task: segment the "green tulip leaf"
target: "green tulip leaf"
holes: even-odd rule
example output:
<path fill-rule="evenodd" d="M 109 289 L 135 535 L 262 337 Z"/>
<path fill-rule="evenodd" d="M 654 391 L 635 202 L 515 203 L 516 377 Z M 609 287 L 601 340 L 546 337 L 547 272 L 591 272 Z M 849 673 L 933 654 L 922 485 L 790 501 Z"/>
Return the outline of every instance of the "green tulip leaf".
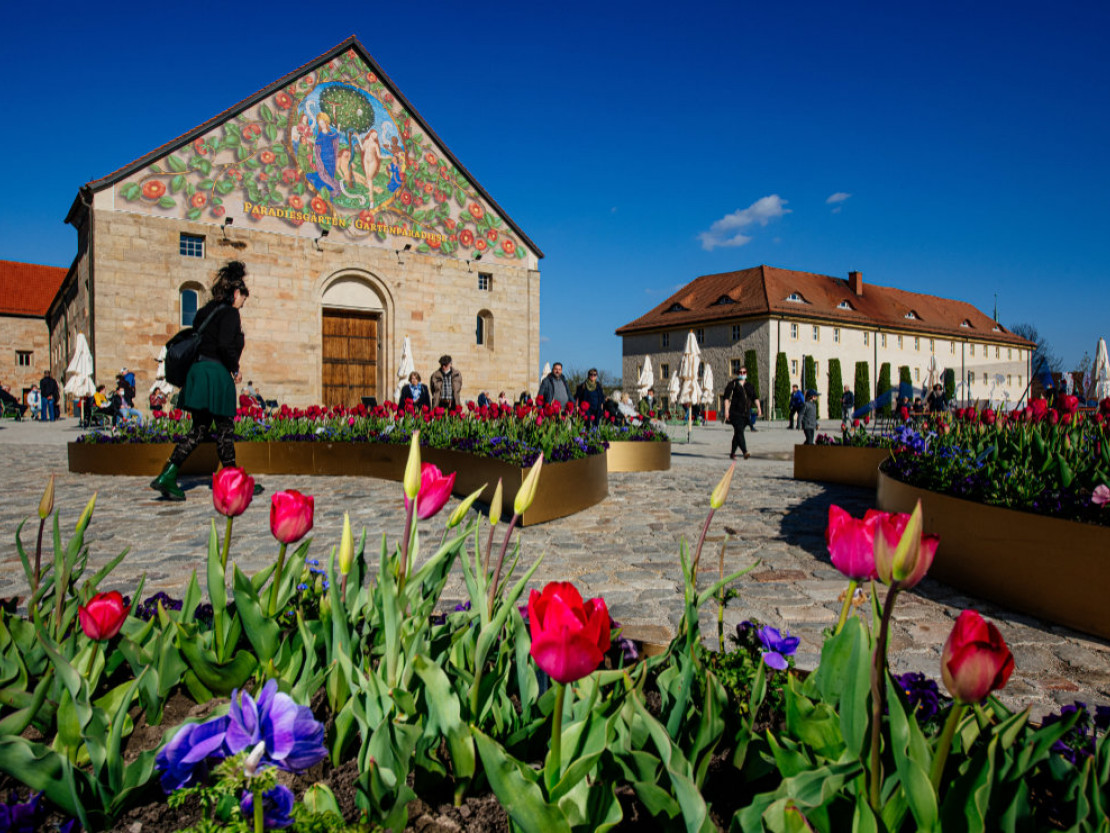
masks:
<path fill-rule="evenodd" d="M 535 772 L 510 756 L 499 744 L 476 728 L 471 728 L 483 766 L 484 771 L 493 791 L 518 828 L 525 833 L 571 833 L 571 827 L 560 810 L 544 800 Z"/>
<path fill-rule="evenodd" d="M 416 655 L 412 661 L 415 672 L 424 684 L 426 700 L 428 707 L 428 720 L 424 731 L 432 738 L 445 734 L 456 778 L 469 778 L 474 774 L 476 763 L 474 743 L 467 725 L 462 721 L 460 703 L 447 675 L 442 668 L 423 655 Z"/>
<path fill-rule="evenodd" d="M 233 565 L 233 594 L 235 601 L 235 609 L 243 624 L 243 628 L 260 663 L 265 664 L 273 658 L 278 648 L 281 638 L 281 630 L 276 622 L 264 613 L 257 593 L 251 582 L 237 567 Z"/>
<path fill-rule="evenodd" d="M 187 662 L 199 681 L 207 690 L 218 695 L 229 695 L 234 689 L 241 688 L 258 664 L 254 656 L 244 650 L 239 651 L 230 662 L 220 662 L 211 657 L 181 625 L 175 625 L 178 633 L 178 646 Z"/>

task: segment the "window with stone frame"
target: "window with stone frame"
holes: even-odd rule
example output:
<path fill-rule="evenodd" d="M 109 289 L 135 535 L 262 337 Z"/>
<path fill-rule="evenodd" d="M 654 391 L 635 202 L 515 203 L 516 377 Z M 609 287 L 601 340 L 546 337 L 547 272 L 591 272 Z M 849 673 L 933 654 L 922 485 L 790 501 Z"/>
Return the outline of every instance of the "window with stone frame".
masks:
<path fill-rule="evenodd" d="M 204 258 L 205 254 L 205 236 L 192 235 L 182 232 L 179 238 L 179 252 L 181 256 L 190 257 Z"/>
<path fill-rule="evenodd" d="M 669 333 L 665 332 L 660 334 L 660 346 L 663 348 L 668 348 L 670 342 Z"/>
<path fill-rule="evenodd" d="M 661 378 L 665 380 L 670 378 L 670 365 L 667 363 L 661 363 L 660 368 Z"/>
<path fill-rule="evenodd" d="M 33 355 L 33 351 L 26 351 L 16 350 L 16 365 L 22 367 L 29 367 L 32 365 Z"/>
<path fill-rule="evenodd" d="M 478 275 L 478 291 L 491 291 L 492 287 L 492 274 L 479 272 Z"/>

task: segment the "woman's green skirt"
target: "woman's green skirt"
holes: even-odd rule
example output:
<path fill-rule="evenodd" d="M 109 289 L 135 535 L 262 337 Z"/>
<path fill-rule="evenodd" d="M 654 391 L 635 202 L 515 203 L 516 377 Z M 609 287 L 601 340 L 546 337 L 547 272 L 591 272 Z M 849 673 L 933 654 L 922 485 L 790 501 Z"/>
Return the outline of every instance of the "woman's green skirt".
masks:
<path fill-rule="evenodd" d="M 198 411 L 204 410 L 219 416 L 235 417 L 236 411 L 236 393 L 234 383 L 229 372 L 222 363 L 211 361 L 197 361 L 190 368 L 179 398 L 179 405 L 183 410 Z"/>

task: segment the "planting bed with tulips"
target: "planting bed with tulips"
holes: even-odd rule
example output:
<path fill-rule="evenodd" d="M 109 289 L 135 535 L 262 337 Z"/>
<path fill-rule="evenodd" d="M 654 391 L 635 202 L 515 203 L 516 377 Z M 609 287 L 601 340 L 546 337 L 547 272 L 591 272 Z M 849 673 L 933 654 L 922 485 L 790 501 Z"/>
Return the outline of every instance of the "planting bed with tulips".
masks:
<path fill-rule="evenodd" d="M 544 474 L 541 454 L 515 498 L 510 523 L 492 523 L 470 511 L 477 493 L 449 508 L 448 475 L 420 462 L 420 435 L 414 435 L 398 506 L 398 542 L 369 542 L 345 521 L 336 546 L 312 549 L 314 498 L 289 490 L 270 496 L 275 563 L 249 576 L 234 563 L 235 520 L 253 501 L 253 479 L 239 468 L 223 469 L 212 478 L 217 523 L 181 600 L 100 591 L 124 553 L 104 565 L 91 564 L 85 540 L 96 496 L 73 528 L 52 512 L 52 483 L 39 506 L 37 530 L 22 525 L 16 540 L 29 585 L 20 613 L 0 609 L 0 768 L 13 792 L 0 815 L 33 830 L 79 823 L 86 829 L 229 830 L 511 829 L 537 833 L 638 828 L 683 831 L 1104 830 L 1110 805 L 1110 747 L 1104 710 L 1075 707 L 1036 727 L 992 697 L 1009 679 L 1014 660 L 995 627 L 970 610 L 959 615 L 936 670 L 944 688 L 918 674 L 892 678 L 887 667 L 888 627 L 897 599 L 924 578 L 942 541 L 922 534 L 920 505 L 912 514 L 870 513 L 858 520 L 833 507 L 825 535 L 833 563 L 850 583 L 839 621 L 830 621 L 818 668 L 803 677 L 791 669 L 798 638 L 746 621 L 726 646 L 699 633 L 699 608 L 734 603 L 740 572 L 699 588 L 699 559 L 715 513 L 727 502 L 732 467 L 713 491 L 699 541 L 677 549 L 684 577 L 684 612 L 674 640 L 661 655 L 640 659 L 624 645 L 603 599 L 586 599 L 568 582 L 527 590 L 540 561 L 521 546 L 518 524 Z M 441 606 L 442 589 L 453 571 L 462 571 L 468 599 L 450 612 Z M 857 586 L 871 592 L 871 616 L 850 616 Z"/>

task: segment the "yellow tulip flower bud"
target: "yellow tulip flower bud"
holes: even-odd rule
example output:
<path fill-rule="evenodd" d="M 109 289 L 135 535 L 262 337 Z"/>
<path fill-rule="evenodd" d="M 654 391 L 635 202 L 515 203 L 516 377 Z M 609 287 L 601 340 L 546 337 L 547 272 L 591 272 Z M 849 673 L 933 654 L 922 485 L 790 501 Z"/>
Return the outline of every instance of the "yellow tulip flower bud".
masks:
<path fill-rule="evenodd" d="M 349 518 L 349 513 L 345 513 L 342 535 L 337 556 L 337 561 L 341 575 L 346 575 L 349 573 L 353 559 L 353 540 Z"/>
<path fill-rule="evenodd" d="M 455 509 L 450 516 L 447 522 L 447 528 L 453 528 L 460 524 L 471 508 L 473 504 L 485 489 L 487 484 L 484 484 L 464 499 Z"/>
<path fill-rule="evenodd" d="M 538 482 L 543 462 L 543 453 L 541 452 L 516 494 L 514 502 L 514 513 L 522 517 L 534 501 L 538 486 Z"/>
<path fill-rule="evenodd" d="M 44 520 L 49 517 L 53 510 L 55 493 L 55 476 L 51 475 L 39 505 L 38 513 L 41 520 Z"/>
<path fill-rule="evenodd" d="M 420 434 L 418 429 L 413 435 L 410 446 L 410 451 L 405 471 L 403 484 L 405 493 L 410 501 L 414 501 L 419 495 L 421 483 L 421 460 L 419 440 Z"/>
<path fill-rule="evenodd" d="M 711 508 L 715 510 L 721 508 L 726 501 L 736 465 L 734 461 L 711 494 L 710 502 Z"/>

